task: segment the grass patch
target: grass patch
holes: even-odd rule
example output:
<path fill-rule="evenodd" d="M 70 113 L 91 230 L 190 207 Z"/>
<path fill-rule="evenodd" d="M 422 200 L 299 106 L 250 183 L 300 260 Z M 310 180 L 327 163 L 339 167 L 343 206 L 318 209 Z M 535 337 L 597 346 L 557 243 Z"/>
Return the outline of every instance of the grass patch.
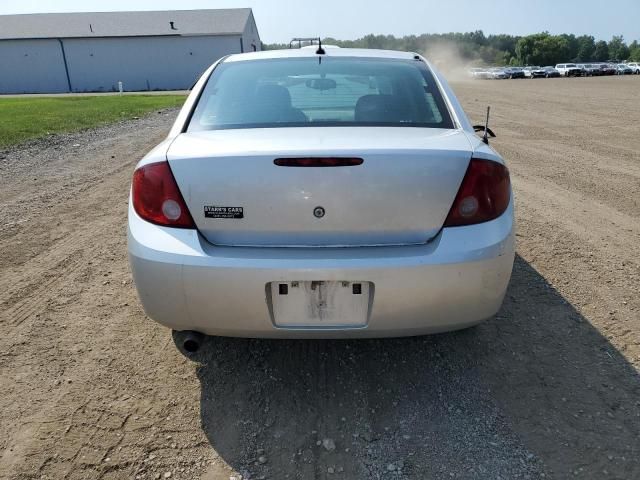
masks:
<path fill-rule="evenodd" d="M 46 97 L 0 98 L 0 148 L 6 147 L 51 134 L 78 131 L 144 115 L 146 113 L 164 108 L 181 106 L 187 97 L 180 95 L 115 95 L 109 96 Z"/>

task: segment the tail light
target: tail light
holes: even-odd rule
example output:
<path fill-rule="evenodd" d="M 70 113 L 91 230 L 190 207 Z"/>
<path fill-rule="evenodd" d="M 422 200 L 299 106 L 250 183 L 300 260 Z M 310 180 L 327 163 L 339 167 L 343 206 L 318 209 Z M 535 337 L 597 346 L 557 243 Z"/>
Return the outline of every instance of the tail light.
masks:
<path fill-rule="evenodd" d="M 502 215 L 509 205 L 510 197 L 510 181 L 508 169 L 500 163 L 488 160 L 472 159 L 444 225 L 446 227 L 462 226 L 476 224 L 492 220 Z"/>
<path fill-rule="evenodd" d="M 326 157 L 305 157 L 301 158 L 279 158 L 274 160 L 274 164 L 278 166 L 289 167 L 332 167 L 355 166 L 361 165 L 364 162 L 362 158 L 327 157 Z"/>
<path fill-rule="evenodd" d="M 134 209 L 141 218 L 157 225 L 180 228 L 196 228 L 167 161 L 144 165 L 134 172 L 132 186 L 132 201 Z"/>

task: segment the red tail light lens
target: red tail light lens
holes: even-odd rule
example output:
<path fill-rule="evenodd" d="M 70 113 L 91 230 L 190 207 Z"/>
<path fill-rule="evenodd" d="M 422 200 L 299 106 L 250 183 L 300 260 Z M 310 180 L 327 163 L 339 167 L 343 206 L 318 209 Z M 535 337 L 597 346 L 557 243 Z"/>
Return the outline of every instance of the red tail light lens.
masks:
<path fill-rule="evenodd" d="M 133 206 L 138 215 L 145 220 L 158 225 L 179 228 L 196 228 L 167 161 L 145 165 L 139 168 L 134 172 L 132 186 L 132 200 Z"/>
<path fill-rule="evenodd" d="M 509 205 L 510 197 L 510 179 L 508 169 L 502 164 L 488 160 L 472 159 L 445 223 L 445 227 L 470 225 L 490 221 L 502 215 Z"/>

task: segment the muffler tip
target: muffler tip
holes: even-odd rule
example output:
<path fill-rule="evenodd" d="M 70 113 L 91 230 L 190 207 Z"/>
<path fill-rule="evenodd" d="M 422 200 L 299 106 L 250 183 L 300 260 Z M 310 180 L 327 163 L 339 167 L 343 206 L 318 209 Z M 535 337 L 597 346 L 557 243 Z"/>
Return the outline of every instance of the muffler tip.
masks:
<path fill-rule="evenodd" d="M 183 342 L 183 346 L 184 350 L 190 353 L 196 353 L 200 348 L 200 346 L 199 342 L 193 339 L 188 339 Z"/>
<path fill-rule="evenodd" d="M 204 335 L 198 332 L 192 331 L 182 332 L 182 347 L 185 352 L 189 354 L 193 354 L 197 353 L 200 349 L 203 343 L 204 339 Z"/>

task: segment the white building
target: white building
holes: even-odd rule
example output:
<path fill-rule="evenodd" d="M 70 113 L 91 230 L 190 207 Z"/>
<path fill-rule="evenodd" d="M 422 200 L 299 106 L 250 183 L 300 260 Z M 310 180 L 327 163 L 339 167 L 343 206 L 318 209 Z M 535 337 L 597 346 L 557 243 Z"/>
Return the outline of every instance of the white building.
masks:
<path fill-rule="evenodd" d="M 122 82 L 126 91 L 165 90 L 189 89 L 204 70 L 216 60 L 228 54 L 260 50 L 261 42 L 251 9 L 243 9 L 131 12 L 69 13 L 19 15 L 0 16 L 0 94 L 21 93 L 101 92 L 118 90 L 118 82 Z"/>

